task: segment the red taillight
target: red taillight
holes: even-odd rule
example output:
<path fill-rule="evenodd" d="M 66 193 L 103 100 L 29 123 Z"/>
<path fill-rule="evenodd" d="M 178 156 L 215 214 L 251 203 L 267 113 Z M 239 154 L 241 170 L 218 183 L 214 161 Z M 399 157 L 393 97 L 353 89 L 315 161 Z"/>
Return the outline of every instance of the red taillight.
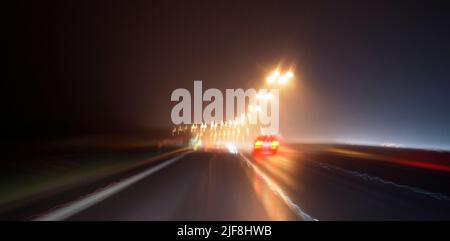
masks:
<path fill-rule="evenodd" d="M 279 144 L 279 142 L 277 141 L 272 141 L 270 147 L 272 149 L 277 149 Z"/>
<path fill-rule="evenodd" d="M 260 149 L 262 147 L 263 143 L 263 142 L 259 140 L 255 142 L 254 148 L 256 149 Z"/>

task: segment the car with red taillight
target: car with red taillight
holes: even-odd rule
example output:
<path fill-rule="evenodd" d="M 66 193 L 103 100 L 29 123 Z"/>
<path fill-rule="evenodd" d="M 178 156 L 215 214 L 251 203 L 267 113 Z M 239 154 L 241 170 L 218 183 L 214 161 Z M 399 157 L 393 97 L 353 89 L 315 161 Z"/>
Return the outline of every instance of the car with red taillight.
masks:
<path fill-rule="evenodd" d="M 253 146 L 253 153 L 256 154 L 269 154 L 273 155 L 277 153 L 279 146 L 279 141 L 277 137 L 278 136 L 270 135 L 259 135 L 256 139 Z"/>

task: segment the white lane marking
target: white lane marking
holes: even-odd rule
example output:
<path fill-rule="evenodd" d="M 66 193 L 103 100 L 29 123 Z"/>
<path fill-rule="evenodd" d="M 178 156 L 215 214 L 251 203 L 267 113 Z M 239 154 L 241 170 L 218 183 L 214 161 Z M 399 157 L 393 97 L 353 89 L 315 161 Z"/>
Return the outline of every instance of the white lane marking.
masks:
<path fill-rule="evenodd" d="M 282 189 L 276 184 L 266 175 L 256 166 L 244 155 L 241 153 L 239 153 L 242 158 L 244 159 L 248 166 L 252 168 L 255 172 L 268 186 L 272 191 L 282 199 L 285 203 L 295 214 L 301 218 L 306 221 L 320 221 L 317 219 L 313 218 L 313 217 L 302 210 L 299 205 L 293 202 L 288 195 L 286 195 Z"/>
<path fill-rule="evenodd" d="M 101 191 L 92 193 L 81 199 L 64 206 L 49 213 L 38 217 L 33 221 L 56 221 L 63 220 L 103 200 L 121 191 L 139 181 L 145 178 L 170 165 L 182 158 L 189 153 L 184 153 L 161 163 L 156 166 L 152 167 L 147 170 L 118 182 L 101 189 Z"/>
<path fill-rule="evenodd" d="M 334 171 L 339 172 L 359 178 L 364 179 L 362 180 L 376 182 L 386 185 L 394 186 L 394 187 L 402 189 L 430 197 L 435 199 L 440 200 L 450 201 L 450 197 L 440 193 L 432 192 L 419 188 L 393 182 L 394 181 L 385 180 L 379 177 L 372 176 L 368 174 L 355 171 L 348 170 L 340 167 L 315 161 L 310 161 L 329 171 Z"/>

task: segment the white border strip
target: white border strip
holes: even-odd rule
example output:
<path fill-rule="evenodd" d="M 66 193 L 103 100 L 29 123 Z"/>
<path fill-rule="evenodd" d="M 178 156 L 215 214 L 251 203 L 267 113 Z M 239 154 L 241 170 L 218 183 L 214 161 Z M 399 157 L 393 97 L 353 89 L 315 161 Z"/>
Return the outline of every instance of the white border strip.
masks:
<path fill-rule="evenodd" d="M 141 180 L 155 173 L 172 164 L 185 156 L 188 153 L 185 153 L 174 157 L 155 166 L 150 168 L 145 171 L 108 186 L 105 188 L 101 189 L 101 191 L 92 193 L 81 199 L 70 203 L 60 208 L 38 217 L 32 221 L 58 221 L 63 220 L 81 211 L 86 209 L 103 200 L 123 190 Z"/>
<path fill-rule="evenodd" d="M 320 220 L 314 218 L 310 215 L 305 212 L 296 204 L 291 200 L 289 196 L 287 196 L 281 188 L 277 185 L 266 175 L 256 166 L 244 155 L 240 152 L 240 156 L 242 157 L 249 167 L 251 167 L 255 172 L 269 187 L 275 194 L 281 197 L 281 198 L 290 209 L 295 212 L 295 214 L 301 218 L 306 221 L 318 221 Z"/>

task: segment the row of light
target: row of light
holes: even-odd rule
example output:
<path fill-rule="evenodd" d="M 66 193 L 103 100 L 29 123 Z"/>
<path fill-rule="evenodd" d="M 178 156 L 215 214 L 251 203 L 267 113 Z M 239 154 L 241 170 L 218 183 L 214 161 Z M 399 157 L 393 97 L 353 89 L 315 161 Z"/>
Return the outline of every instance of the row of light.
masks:
<path fill-rule="evenodd" d="M 262 107 L 257 104 L 253 105 L 249 105 L 248 108 L 249 113 L 242 113 L 233 120 L 217 122 L 192 124 L 188 128 L 188 125 L 175 127 L 172 131 L 172 135 L 178 135 L 182 133 L 189 133 L 194 134 L 194 138 L 199 146 L 202 142 L 230 141 L 236 142 L 235 141 L 244 137 L 251 138 L 250 132 L 254 132 L 254 125 L 251 125 L 252 115 L 262 111 Z M 290 70 L 281 75 L 280 70 L 275 70 L 266 78 L 268 85 L 284 85 L 288 83 L 288 81 L 294 77 L 294 73 Z M 267 101 L 275 98 L 272 92 L 261 91 L 255 95 L 258 101 Z M 263 134 L 263 130 L 260 126 L 258 133 Z M 277 141 L 276 143 L 271 143 L 274 145 L 278 145 Z M 220 140 L 216 140 L 218 136 Z M 206 140 L 204 135 L 204 134 L 206 134 Z"/>
<path fill-rule="evenodd" d="M 246 126 L 250 120 L 250 115 L 246 118 L 245 114 L 241 112 L 240 116 L 236 117 L 235 120 L 232 120 L 216 122 L 212 121 L 210 124 L 206 123 L 191 124 L 189 128 L 188 125 L 175 127 L 172 131 L 172 134 L 176 134 L 183 133 L 189 130 L 193 133 L 200 132 L 205 132 L 208 126 L 210 130 L 216 130 L 218 127 L 220 130 L 239 126 Z"/>

